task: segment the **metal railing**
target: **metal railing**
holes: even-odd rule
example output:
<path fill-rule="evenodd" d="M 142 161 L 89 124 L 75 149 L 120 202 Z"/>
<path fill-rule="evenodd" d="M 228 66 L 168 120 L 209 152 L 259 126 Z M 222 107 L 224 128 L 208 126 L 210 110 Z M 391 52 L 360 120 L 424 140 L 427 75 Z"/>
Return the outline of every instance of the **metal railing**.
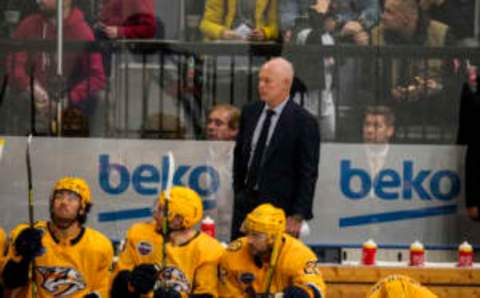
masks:
<path fill-rule="evenodd" d="M 191 138 L 199 139 L 203 137 L 208 109 L 214 104 L 227 102 L 239 106 L 258 98 L 257 89 L 258 71 L 261 64 L 272 56 L 284 56 L 292 61 L 296 69 L 297 78 L 294 90 L 300 103 L 306 105 L 322 121 L 325 115 L 319 98 L 311 96 L 313 90 L 321 90 L 325 84 L 324 59 L 334 59 L 333 82 L 335 131 L 326 140 L 336 142 L 361 142 L 361 119 L 363 108 L 368 105 L 391 105 L 397 114 L 396 143 L 454 143 L 456 135 L 461 86 L 468 76 L 463 66 L 467 60 L 474 64 L 480 57 L 476 48 L 365 47 L 347 46 L 313 46 L 283 45 L 268 43 L 234 43 L 224 42 L 196 43 L 172 41 L 120 41 L 113 43 L 65 43 L 65 52 L 74 50 L 103 51 L 107 50 L 112 54 L 105 59 L 112 59 L 112 67 L 105 92 L 100 95 L 101 130 L 93 135 L 108 137 Z M 404 74 L 402 86 L 407 87 L 416 80 L 428 80 L 430 67 L 435 66 L 441 70 L 438 80 L 439 92 L 420 92 L 418 96 L 398 101 L 392 100 L 392 89 L 396 87 L 392 75 L 396 72 L 395 65 L 412 65 L 421 70 Z M 54 51 L 55 45 L 51 42 L 2 40 L 0 44 L 0 52 L 4 58 L 10 53 L 21 51 L 32 53 L 40 51 Z M 10 75 L 2 91 L 4 97 L 13 96 L 9 89 L 13 79 Z"/>

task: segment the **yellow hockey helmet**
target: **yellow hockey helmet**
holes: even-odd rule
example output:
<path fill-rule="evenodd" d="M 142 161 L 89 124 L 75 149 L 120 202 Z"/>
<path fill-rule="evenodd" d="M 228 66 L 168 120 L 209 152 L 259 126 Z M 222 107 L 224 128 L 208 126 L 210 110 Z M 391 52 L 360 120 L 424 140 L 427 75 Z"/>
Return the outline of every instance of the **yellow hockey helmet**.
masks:
<path fill-rule="evenodd" d="M 409 277 L 404 275 L 390 275 L 377 282 L 372 288 L 367 296 L 369 298 L 396 298 L 401 297 L 424 298 L 436 298 L 438 297 L 427 288 L 422 286 L 416 281 Z"/>
<path fill-rule="evenodd" d="M 71 191 L 75 193 L 81 197 L 82 205 L 84 208 L 87 204 L 91 204 L 92 199 L 91 194 L 89 187 L 87 183 L 84 179 L 76 177 L 63 177 L 57 181 L 54 187 L 53 191 L 66 190 Z"/>
<path fill-rule="evenodd" d="M 276 236 L 280 235 L 284 233 L 286 229 L 286 217 L 283 209 L 277 208 L 270 204 L 262 204 L 257 207 L 251 212 L 247 216 L 242 225 L 242 231 L 246 233 L 251 232 L 266 233 L 272 240 Z"/>
<path fill-rule="evenodd" d="M 172 223 L 176 216 L 180 216 L 182 219 L 182 226 L 185 228 L 190 228 L 199 223 L 203 216 L 203 208 L 202 201 L 199 195 L 193 190 L 189 188 L 181 186 L 175 186 L 171 188 L 170 195 L 170 199 L 168 203 L 168 220 L 169 224 Z M 166 193 L 164 190 L 159 197 L 158 202 L 162 208 L 165 204 L 166 197 Z"/>

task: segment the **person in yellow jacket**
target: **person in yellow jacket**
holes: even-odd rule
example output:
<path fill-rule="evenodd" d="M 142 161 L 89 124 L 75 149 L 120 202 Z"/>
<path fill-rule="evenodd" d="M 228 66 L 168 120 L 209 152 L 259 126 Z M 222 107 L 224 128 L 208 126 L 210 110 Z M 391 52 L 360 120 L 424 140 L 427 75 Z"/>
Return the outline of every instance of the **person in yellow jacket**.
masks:
<path fill-rule="evenodd" d="M 248 214 L 242 225 L 242 231 L 247 235 L 232 242 L 227 249 L 220 262 L 220 297 L 230 298 L 251 297 L 258 295 L 272 295 L 282 293 L 284 298 L 312 298 L 325 297 L 326 286 L 322 277 L 316 255 L 303 243 L 285 233 L 286 225 L 286 219 L 284 211 L 269 204 L 262 204 Z"/>
<path fill-rule="evenodd" d="M 5 286 L 10 292 L 12 297 L 32 297 L 32 291 L 36 292 L 36 298 L 59 297 L 84 298 L 107 297 L 110 278 L 110 271 L 113 255 L 113 248 L 109 239 L 99 232 L 90 228 L 84 227 L 88 213 L 92 205 L 92 200 L 89 188 L 85 180 L 74 177 L 64 177 L 56 182 L 50 201 L 50 221 L 38 221 L 33 228 L 26 224 L 22 224 L 13 229 L 10 236 L 11 240 L 3 273 L 3 279 Z"/>
<path fill-rule="evenodd" d="M 278 17 L 277 0 L 207 0 L 205 7 L 203 18 L 200 25 L 201 30 L 206 39 L 213 40 L 242 40 L 263 41 L 276 40 L 278 37 Z"/>
<path fill-rule="evenodd" d="M 391 275 L 382 279 L 374 285 L 366 297 L 369 298 L 437 298 L 437 296 L 431 292 L 428 288 L 421 286 L 419 283 L 407 276 L 401 275 Z"/>
<path fill-rule="evenodd" d="M 200 298 L 217 297 L 217 268 L 219 259 L 223 253 L 224 248 L 217 240 L 202 232 L 197 231 L 194 226 L 199 223 L 202 218 L 203 210 L 201 198 L 195 191 L 185 187 L 175 186 L 170 190 L 170 198 L 166 201 L 166 192 L 161 193 L 154 208 L 152 221 L 134 224 L 127 232 L 126 240 L 114 272 L 114 279 L 112 283 L 111 298 L 153 297 L 157 298 L 192 297 Z M 163 221 L 166 202 L 168 202 L 167 206 L 168 238 L 164 251 Z"/>

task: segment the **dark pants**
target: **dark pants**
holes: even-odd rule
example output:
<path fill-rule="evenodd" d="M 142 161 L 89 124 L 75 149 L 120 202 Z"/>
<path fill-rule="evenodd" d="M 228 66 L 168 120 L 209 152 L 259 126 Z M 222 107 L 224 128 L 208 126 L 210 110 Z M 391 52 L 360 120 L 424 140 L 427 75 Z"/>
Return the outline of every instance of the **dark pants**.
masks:
<path fill-rule="evenodd" d="M 253 210 L 258 205 L 258 201 L 259 195 L 257 191 L 251 190 L 241 190 L 235 194 L 234 203 L 233 216 L 232 221 L 231 234 L 230 238 L 232 241 L 240 237 L 245 236 L 240 230 L 242 224 L 247 214 Z"/>

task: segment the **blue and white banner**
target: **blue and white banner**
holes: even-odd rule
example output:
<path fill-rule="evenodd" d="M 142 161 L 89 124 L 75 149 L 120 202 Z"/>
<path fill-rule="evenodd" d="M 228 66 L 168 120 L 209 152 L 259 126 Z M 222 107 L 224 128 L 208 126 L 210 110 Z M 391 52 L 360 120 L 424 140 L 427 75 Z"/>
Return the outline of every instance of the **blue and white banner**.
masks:
<path fill-rule="evenodd" d="M 360 244 L 369 238 L 373 238 L 377 243 L 395 245 L 407 245 L 418 239 L 426 244 L 435 246 L 456 245 L 466 239 L 479 244 L 480 226 L 467 218 L 464 209 L 464 148 L 456 146 L 398 145 L 391 145 L 387 148 L 381 148 L 381 167 L 374 170 L 371 152 L 376 150 L 366 145 L 336 144 L 323 144 L 314 208 L 314 218 L 310 223 L 314 232 L 304 240 L 310 243 L 356 245 Z"/>
<path fill-rule="evenodd" d="M 310 221 L 311 233 L 305 240 L 311 244 L 359 244 L 371 237 L 381 244 L 408 244 L 418 239 L 428 245 L 455 245 L 466 239 L 475 244 L 479 244 L 480 226 L 467 220 L 464 212 L 463 191 L 464 148 L 454 146 L 438 146 L 392 145 L 382 157 L 382 166 L 374 171 L 367 155 L 368 148 L 363 145 L 339 144 L 322 144 L 321 157 L 314 207 L 314 219 Z M 151 140 L 77 139 L 34 138 L 31 149 L 35 208 L 36 219 L 48 217 L 48 202 L 54 182 L 60 177 L 70 175 L 85 177 L 92 190 L 94 206 L 87 223 L 115 240 L 121 239 L 127 228 L 135 222 L 149 219 L 154 201 L 166 184 L 168 165 L 166 154 L 170 150 L 174 153 L 176 166 L 174 177 L 174 184 L 190 186 L 202 196 L 206 214 L 216 219 L 218 239 L 228 240 L 232 203 L 231 173 L 233 142 Z M 0 160 L 0 176 L 1 224 L 7 231 L 18 223 L 27 221 L 27 184 L 25 158 L 26 138 L 18 137 L 5 137 L 3 156 Z"/>
<path fill-rule="evenodd" d="M 226 142 L 163 141 L 149 140 L 131 140 L 34 138 L 31 147 L 31 152 L 35 209 L 36 219 L 49 217 L 48 204 L 53 185 L 61 176 L 77 176 L 84 177 L 90 185 L 94 205 L 88 219 L 88 224 L 100 230 L 116 241 L 121 239 L 127 228 L 135 222 L 150 219 L 151 209 L 160 192 L 165 188 L 168 172 L 167 151 L 173 151 L 175 160 L 174 184 L 185 185 L 196 190 L 202 197 L 206 214 L 216 218 L 219 235 L 224 240 L 228 239 L 229 223 L 232 197 L 230 177 L 233 147 L 234 143 Z M 0 166 L 0 176 L 1 224 L 7 231 L 19 223 L 27 221 L 27 183 L 25 153 L 26 138 L 16 137 L 6 137 L 6 144 Z M 218 210 L 227 210 L 223 217 L 218 214 Z"/>

